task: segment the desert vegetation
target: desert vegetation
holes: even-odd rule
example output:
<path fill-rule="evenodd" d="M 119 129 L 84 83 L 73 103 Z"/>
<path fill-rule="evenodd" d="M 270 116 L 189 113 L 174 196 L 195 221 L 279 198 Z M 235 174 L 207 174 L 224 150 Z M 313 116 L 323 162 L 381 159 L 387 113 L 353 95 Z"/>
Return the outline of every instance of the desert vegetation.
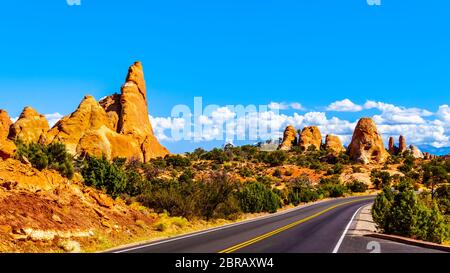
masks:
<path fill-rule="evenodd" d="M 383 191 L 380 193 L 375 201 L 372 212 L 374 220 L 382 231 L 389 234 L 405 236 L 437 243 L 443 243 L 450 240 L 450 213 L 449 209 L 450 191 L 449 181 L 450 163 L 448 160 L 440 159 L 435 159 L 429 162 L 417 162 L 409 155 L 405 155 L 403 162 L 398 168 L 405 176 L 390 177 L 388 173 L 382 172 L 373 172 L 373 177 L 378 187 L 382 187 Z"/>

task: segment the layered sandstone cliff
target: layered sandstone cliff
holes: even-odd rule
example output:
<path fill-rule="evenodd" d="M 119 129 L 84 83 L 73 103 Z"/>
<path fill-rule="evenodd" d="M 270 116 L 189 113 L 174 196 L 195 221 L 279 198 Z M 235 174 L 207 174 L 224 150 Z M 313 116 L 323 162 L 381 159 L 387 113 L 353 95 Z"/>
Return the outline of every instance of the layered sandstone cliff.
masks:
<path fill-rule="evenodd" d="M 93 96 L 86 96 L 79 105 L 75 112 L 63 118 L 50 130 L 47 120 L 33 109 L 29 107 L 25 108 L 17 121 L 13 125 L 6 112 L 2 111 L 0 115 L 0 153 L 3 158 L 10 158 L 13 154 L 16 147 L 12 141 L 20 140 L 26 143 L 39 142 L 47 144 L 57 142 L 64 143 L 70 153 L 77 156 L 92 155 L 99 156 L 103 155 L 110 159 L 117 157 L 139 160 L 145 162 L 157 157 L 163 157 L 170 152 L 161 145 L 154 135 L 149 116 L 147 97 L 143 68 L 141 62 L 137 62 L 129 68 L 125 83 L 122 87 L 121 93 L 109 96 L 99 102 Z"/>

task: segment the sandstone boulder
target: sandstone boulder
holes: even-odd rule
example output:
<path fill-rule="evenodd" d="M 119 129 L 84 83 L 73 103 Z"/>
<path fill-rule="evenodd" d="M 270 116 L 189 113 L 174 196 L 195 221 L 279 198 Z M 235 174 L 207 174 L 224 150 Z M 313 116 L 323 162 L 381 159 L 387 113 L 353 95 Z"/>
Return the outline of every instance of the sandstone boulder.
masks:
<path fill-rule="evenodd" d="M 338 136 L 334 135 L 327 135 L 326 138 L 325 145 L 325 149 L 335 155 L 339 155 L 341 153 L 346 151 L 346 150 L 343 145 L 341 140 Z"/>
<path fill-rule="evenodd" d="M 9 138 L 12 140 L 20 139 L 22 141 L 26 143 L 35 143 L 41 140 L 45 140 L 47 133 L 50 129 L 48 122 L 44 115 L 40 114 L 31 107 L 25 107 L 20 116 L 18 120 L 12 125 L 10 129 Z"/>
<path fill-rule="evenodd" d="M 3 110 L 0 110 L 0 158 L 5 159 L 11 158 L 14 155 L 16 148 L 15 144 L 7 138 L 9 134 L 10 128 L 12 124 L 12 122 L 7 112 Z"/>
<path fill-rule="evenodd" d="M 349 154 L 352 159 L 356 161 L 364 164 L 375 163 L 381 163 L 385 162 L 389 155 L 384 146 L 381 134 L 378 132 L 375 122 L 370 118 L 362 118 L 358 123 L 356 127 L 353 135 L 352 140 L 349 146 Z"/>
<path fill-rule="evenodd" d="M 410 151 L 412 156 L 417 159 L 420 158 L 424 158 L 424 155 L 421 150 L 417 147 L 413 145 L 410 145 L 409 150 Z"/>
<path fill-rule="evenodd" d="M 320 150 L 322 143 L 322 136 L 320 131 L 318 127 L 314 126 L 308 126 L 310 127 L 305 127 L 302 131 L 300 135 L 299 146 L 300 146 L 302 150 L 308 150 L 310 146 L 315 146 L 316 150 Z"/>
<path fill-rule="evenodd" d="M 282 142 L 279 148 L 281 150 L 288 151 L 292 149 L 296 144 L 297 146 L 297 131 L 293 126 L 289 125 L 285 130 Z"/>

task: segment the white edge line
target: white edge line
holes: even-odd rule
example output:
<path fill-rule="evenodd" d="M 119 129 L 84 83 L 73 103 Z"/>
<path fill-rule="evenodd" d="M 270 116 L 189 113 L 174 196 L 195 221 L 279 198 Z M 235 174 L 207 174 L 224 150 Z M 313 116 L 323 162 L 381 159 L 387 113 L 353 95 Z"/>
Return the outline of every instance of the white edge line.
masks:
<path fill-rule="evenodd" d="M 342 243 L 343 243 L 344 240 L 354 220 L 357 215 L 364 207 L 369 206 L 366 204 L 362 206 L 354 213 L 354 214 L 346 227 L 344 231 L 332 253 L 335 254 L 337 254 L 338 253 Z"/>
<path fill-rule="evenodd" d="M 234 227 L 254 222 L 262 220 L 269 218 L 278 216 L 293 212 L 299 210 L 330 201 L 340 200 L 338 199 L 330 199 L 326 200 L 322 200 L 314 203 L 308 204 L 290 209 L 277 213 L 243 221 L 238 223 L 230 224 L 219 227 L 213 228 L 198 232 L 193 232 L 195 233 L 185 235 L 181 235 L 178 237 L 171 239 L 164 239 L 158 242 L 150 243 L 128 248 L 112 251 L 113 254 L 119 254 L 141 249 L 158 245 L 180 240 L 189 238 L 201 235 Z M 353 196 L 348 199 L 356 199 L 363 196 Z"/>

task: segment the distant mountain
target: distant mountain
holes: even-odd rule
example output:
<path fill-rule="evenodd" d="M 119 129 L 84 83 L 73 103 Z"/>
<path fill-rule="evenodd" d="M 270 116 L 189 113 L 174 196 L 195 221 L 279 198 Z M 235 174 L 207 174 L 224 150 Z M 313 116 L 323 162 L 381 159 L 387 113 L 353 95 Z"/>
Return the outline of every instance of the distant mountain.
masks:
<path fill-rule="evenodd" d="M 437 148 L 430 145 L 418 145 L 419 149 L 421 149 L 421 151 L 431 153 L 429 154 L 440 155 L 445 155 L 450 154 L 450 147 L 447 147 Z"/>

